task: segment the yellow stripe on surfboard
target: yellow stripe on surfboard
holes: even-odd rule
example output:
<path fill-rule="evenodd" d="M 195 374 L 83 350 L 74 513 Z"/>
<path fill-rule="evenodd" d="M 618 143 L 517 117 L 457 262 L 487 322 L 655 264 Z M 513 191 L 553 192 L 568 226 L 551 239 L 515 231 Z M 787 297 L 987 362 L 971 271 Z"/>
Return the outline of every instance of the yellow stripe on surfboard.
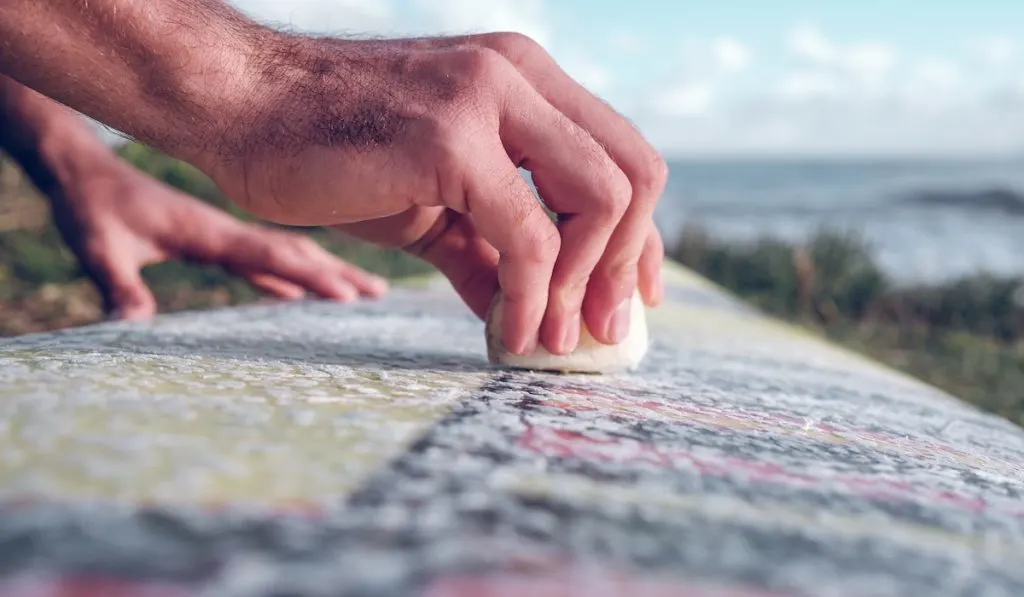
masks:
<path fill-rule="evenodd" d="M 227 502 L 269 506 L 344 497 L 444 415 L 456 401 L 482 382 L 487 373 L 348 370 L 345 375 L 319 373 L 314 369 L 280 363 L 169 356 L 138 355 L 109 364 L 65 365 L 63 377 L 30 377 L 28 382 L 0 387 L 0 401 L 19 401 L 19 408 L 0 431 L 4 441 L 0 466 L 1 494 L 93 501 L 201 505 Z M 40 355 L 25 354 L 13 360 L 33 361 Z M 81 399 L 85 393 L 97 399 Z"/>

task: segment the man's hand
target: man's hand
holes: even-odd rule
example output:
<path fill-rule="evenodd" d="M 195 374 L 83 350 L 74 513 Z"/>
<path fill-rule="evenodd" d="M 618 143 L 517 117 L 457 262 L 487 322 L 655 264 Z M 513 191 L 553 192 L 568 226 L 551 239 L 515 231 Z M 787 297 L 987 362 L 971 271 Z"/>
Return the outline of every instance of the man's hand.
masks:
<path fill-rule="evenodd" d="M 484 314 L 499 283 L 506 300 L 504 338 L 512 351 L 530 351 L 536 335 L 553 352 L 567 352 L 577 345 L 580 315 L 599 340 L 616 344 L 628 333 L 629 301 L 638 284 L 648 305 L 658 302 L 661 244 L 651 217 L 667 176 L 660 157 L 627 122 L 563 73 L 539 46 L 523 36 L 503 34 L 433 40 L 365 42 L 293 40 L 269 42 L 253 62 L 274 75 L 256 86 L 248 119 L 226 129 L 217 151 L 201 161 L 226 192 L 255 214 L 273 221 L 297 224 L 338 224 L 351 233 L 382 244 L 402 247 L 430 261 L 446 274 L 477 314 Z M 551 222 L 517 169 L 528 169 L 545 204 L 560 217 L 557 226 Z"/>
<path fill-rule="evenodd" d="M 362 297 L 379 298 L 387 289 L 385 281 L 335 257 L 308 237 L 242 222 L 221 211 L 146 176 L 125 162 L 115 161 L 91 172 L 86 180 L 64 186 L 52 197 L 55 219 L 63 237 L 103 295 L 106 312 L 123 319 L 148 318 L 156 313 L 156 301 L 139 273 L 144 266 L 174 259 L 220 266 L 272 296 L 288 300 L 302 298 L 309 292 L 328 299 L 346 302 Z"/>
<path fill-rule="evenodd" d="M 307 237 L 244 223 L 221 211 L 150 178 L 116 156 L 91 132 L 79 116 L 6 78 L 0 76 L 0 121 L 6 124 L 0 143 L 16 157 L 51 201 L 57 227 L 103 295 L 106 311 L 117 318 L 136 319 L 155 315 L 156 301 L 140 275 L 142 267 L 174 258 L 221 266 L 275 297 L 293 300 L 311 292 L 325 298 L 347 301 L 363 296 L 379 297 L 386 289 L 386 282 L 335 257 Z"/>
<path fill-rule="evenodd" d="M 527 352 L 538 339 L 551 351 L 563 353 L 575 347 L 580 316 L 598 340 L 614 344 L 628 332 L 628 299 L 638 285 L 648 305 L 659 302 L 662 246 L 651 217 L 667 175 L 663 160 L 625 120 L 570 79 L 539 46 L 521 35 L 501 34 L 429 40 L 350 41 L 287 35 L 259 27 L 214 0 L 94 0 L 87 6 L 66 0 L 13 0 L 0 6 L 0 32 L 9 47 L 0 65 L 48 94 L 201 168 L 236 202 L 262 218 L 287 224 L 344 226 L 347 231 L 382 244 L 402 247 L 440 267 L 477 314 L 482 316 L 499 285 L 507 300 L 503 339 L 512 352 Z M 529 169 L 546 205 L 559 215 L 557 227 L 546 216 L 517 169 Z M 27 36 L 25 21 L 57 26 L 60 36 Z"/>

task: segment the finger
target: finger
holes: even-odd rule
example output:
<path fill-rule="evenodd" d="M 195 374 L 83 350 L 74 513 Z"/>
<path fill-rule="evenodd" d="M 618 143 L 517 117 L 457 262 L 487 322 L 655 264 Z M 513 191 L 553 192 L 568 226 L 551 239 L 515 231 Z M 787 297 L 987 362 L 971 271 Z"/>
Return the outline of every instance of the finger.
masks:
<path fill-rule="evenodd" d="M 511 34 L 480 36 L 478 41 L 507 57 L 538 92 L 557 109 L 588 132 L 605 150 L 630 181 L 633 195 L 626 212 L 621 219 L 604 252 L 604 257 L 595 269 L 585 298 L 584 317 L 589 321 L 593 318 L 597 320 L 592 330 L 597 339 L 604 342 L 614 342 L 628 331 L 628 300 L 636 287 L 638 262 L 645 245 L 655 205 L 663 190 L 668 174 L 664 161 L 629 122 L 565 73 L 541 47 L 524 36 Z M 609 315 L 617 309 L 622 309 L 614 323 Z"/>
<path fill-rule="evenodd" d="M 663 299 L 662 269 L 664 258 L 664 245 L 658 230 L 652 225 L 639 262 L 639 279 L 638 284 L 642 299 L 648 307 L 657 307 Z"/>
<path fill-rule="evenodd" d="M 155 298 L 141 276 L 139 268 L 130 263 L 106 261 L 92 266 L 92 276 L 103 298 L 104 310 L 111 319 L 130 320 L 146 319 L 155 315 L 157 310 Z"/>
<path fill-rule="evenodd" d="M 232 244 L 226 259 L 226 267 L 243 273 L 269 275 L 288 282 L 307 292 L 311 292 L 323 298 L 348 302 L 362 296 L 377 297 L 386 292 L 387 284 L 384 280 L 343 261 L 324 249 L 311 238 L 300 235 L 274 233 L 260 228 L 243 232 Z"/>
<path fill-rule="evenodd" d="M 449 280 L 455 290 L 475 315 L 481 319 L 485 318 L 495 294 L 499 291 L 498 272 L 499 252 L 479 235 L 470 217 L 445 208 L 416 243 L 407 244 L 403 249 L 431 264 Z"/>
<path fill-rule="evenodd" d="M 265 293 L 277 298 L 284 300 L 297 300 L 303 298 L 306 293 L 302 287 L 272 275 L 259 273 L 250 273 L 243 275 L 248 282 Z"/>
<path fill-rule="evenodd" d="M 582 310 L 587 321 L 595 320 L 603 322 L 603 327 L 594 326 L 594 337 L 603 342 L 615 344 L 622 341 L 630 331 L 630 301 L 637 288 L 639 263 L 645 248 L 649 245 L 651 221 L 650 212 L 634 198 L 612 236 L 605 252 L 593 273 L 588 286 Z M 647 289 L 648 295 L 660 295 L 661 289 Z M 658 276 L 656 284 L 661 284 Z"/>
<path fill-rule="evenodd" d="M 630 201 L 631 189 L 627 178 L 592 137 L 539 96 L 533 89 L 523 93 L 504 115 L 502 135 L 512 159 L 529 170 L 543 200 L 559 217 L 561 249 L 553 270 L 548 306 L 539 338 L 549 351 L 560 354 L 571 352 L 579 340 L 581 308 L 592 272 L 605 253 L 610 238 Z M 595 313 L 585 319 L 589 328 L 605 328 L 610 314 Z"/>
<path fill-rule="evenodd" d="M 484 137 L 479 147 L 463 162 L 475 166 L 464 181 L 466 206 L 476 228 L 484 239 L 496 249 L 499 256 L 498 279 L 503 298 L 502 339 L 507 349 L 515 354 L 525 354 L 536 349 L 539 328 L 547 306 L 551 275 L 560 247 L 558 230 L 543 209 L 530 188 L 499 143 L 489 144 L 490 138 Z"/>
<path fill-rule="evenodd" d="M 499 254 L 487 241 L 480 237 L 470 217 L 444 207 L 414 207 L 398 214 L 364 222 L 334 226 L 331 228 L 376 244 L 400 249 L 432 265 L 449 280 L 455 290 L 474 314 L 483 320 L 498 289 L 498 272 Z"/>
<path fill-rule="evenodd" d="M 322 250 L 323 255 L 324 267 L 337 277 L 336 285 L 348 284 L 360 297 L 371 298 L 380 298 L 387 292 L 389 285 L 386 279 L 375 275 L 336 257 L 326 250 Z"/>

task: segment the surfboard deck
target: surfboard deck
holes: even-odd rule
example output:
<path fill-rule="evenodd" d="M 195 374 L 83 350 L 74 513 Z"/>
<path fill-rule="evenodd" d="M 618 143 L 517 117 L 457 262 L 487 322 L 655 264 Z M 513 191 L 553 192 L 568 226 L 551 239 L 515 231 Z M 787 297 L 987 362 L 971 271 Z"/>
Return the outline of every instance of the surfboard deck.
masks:
<path fill-rule="evenodd" d="M 347 305 L 305 302 L 165 315 L 144 323 L 112 323 L 3 340 L 0 351 L 0 595 L 409 595 L 429 597 L 530 595 L 755 596 L 1024 595 L 1024 430 L 908 377 L 760 314 L 678 265 L 666 264 L 667 302 L 648 314 L 652 348 L 639 371 L 610 377 L 504 371 L 487 365 L 482 326 L 441 279 L 427 278 L 394 288 L 384 300 Z"/>

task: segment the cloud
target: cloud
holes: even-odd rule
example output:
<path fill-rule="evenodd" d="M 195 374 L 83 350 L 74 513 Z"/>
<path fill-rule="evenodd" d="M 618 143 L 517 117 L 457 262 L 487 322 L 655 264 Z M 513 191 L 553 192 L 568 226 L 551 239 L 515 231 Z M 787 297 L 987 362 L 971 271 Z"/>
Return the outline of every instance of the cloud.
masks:
<path fill-rule="evenodd" d="M 750 62 L 751 56 L 749 49 L 744 45 L 732 37 L 722 37 L 715 40 L 712 45 L 712 51 L 720 67 L 727 72 L 733 72 L 742 70 L 746 68 Z"/>
<path fill-rule="evenodd" d="M 1004 36 L 992 36 L 987 38 L 976 40 L 971 46 L 972 53 L 983 61 L 986 65 L 993 66 L 1002 66 L 1007 65 L 1012 62 L 1016 58 L 1018 50 L 1017 42 L 1012 38 Z"/>
<path fill-rule="evenodd" d="M 890 46 L 876 42 L 867 42 L 851 46 L 845 53 L 845 65 L 848 70 L 862 78 L 870 79 L 884 75 L 891 71 L 896 62 L 896 51 Z"/>
<path fill-rule="evenodd" d="M 729 77 L 747 69 L 753 63 L 753 52 L 749 47 L 732 36 L 723 35 L 712 38 L 687 37 L 681 45 L 681 59 L 677 69 L 688 76 L 717 80 Z"/>
<path fill-rule="evenodd" d="M 770 97 L 757 96 L 726 104 L 700 118 L 693 118 L 647 113 L 637 122 L 648 138 L 668 156 L 694 154 L 717 155 L 741 154 L 850 155 L 943 155 L 999 153 L 1024 150 L 1024 120 L 1019 115 L 1020 106 L 1013 110 L 1008 105 L 998 109 L 982 104 L 961 107 L 956 110 L 923 110 L 903 105 L 871 105 L 843 104 L 835 101 L 797 106 L 781 103 Z"/>
<path fill-rule="evenodd" d="M 666 117 L 690 119 L 708 117 L 717 107 L 721 97 L 735 77 L 748 68 L 752 61 L 752 53 L 748 47 L 735 38 L 728 36 L 721 36 L 708 40 L 690 38 L 682 44 L 682 59 L 676 70 L 678 78 L 658 85 L 653 89 L 643 89 L 644 99 L 639 102 L 641 111 L 645 109 Z"/>
<path fill-rule="evenodd" d="M 612 88 L 613 79 L 610 71 L 599 63 L 590 59 L 581 53 L 569 53 L 558 60 L 560 66 L 567 74 L 589 90 L 597 94 L 603 94 Z"/>
<path fill-rule="evenodd" d="M 833 75 L 827 73 L 798 71 L 786 74 L 781 77 L 775 86 L 770 92 L 780 100 L 784 102 L 799 103 L 823 99 L 835 98 L 841 96 L 843 89 L 843 82 Z"/>
<path fill-rule="evenodd" d="M 920 66 L 917 75 L 920 81 L 928 87 L 944 89 L 952 88 L 961 81 L 961 76 L 959 68 L 949 60 L 935 58 L 931 58 L 923 62 Z"/>
<path fill-rule="evenodd" d="M 704 115 L 709 112 L 715 97 L 715 87 L 709 82 L 694 82 L 692 83 L 685 83 L 668 89 L 654 98 L 653 107 L 664 116 L 690 118 Z"/>
<path fill-rule="evenodd" d="M 897 63 L 897 51 L 890 45 L 872 40 L 862 41 L 844 46 L 836 43 L 829 39 L 813 24 L 803 23 L 796 26 L 791 33 L 788 46 L 798 59 L 812 66 L 833 70 L 848 76 L 852 76 L 867 81 L 873 81 L 888 74 Z"/>
<path fill-rule="evenodd" d="M 690 44 L 689 54 L 701 57 L 693 64 L 704 69 L 689 77 L 684 71 L 675 85 L 666 85 L 635 119 L 648 138 L 667 154 L 791 153 L 796 154 L 946 154 L 995 153 L 1024 150 L 1024 80 L 1007 77 L 1013 66 L 1002 67 L 1007 76 L 979 79 L 970 72 L 970 54 L 916 56 L 882 40 L 860 39 L 840 44 L 814 25 L 797 24 L 785 39 L 784 52 L 771 69 L 753 69 L 746 78 L 755 85 L 732 85 L 737 71 L 730 72 L 728 60 L 708 61 L 708 47 Z M 757 48 L 770 56 L 772 48 Z"/>
<path fill-rule="evenodd" d="M 948 59 L 931 57 L 920 61 L 895 80 L 888 91 L 890 102 L 895 106 L 905 110 L 913 117 L 921 118 L 930 115 L 938 115 L 969 107 L 974 98 L 964 92 L 971 87 L 963 85 L 963 77 L 960 66 Z"/>
<path fill-rule="evenodd" d="M 837 51 L 833 46 L 815 26 L 810 24 L 800 24 L 794 28 L 791 34 L 789 44 L 792 51 L 801 58 L 813 63 L 828 64 L 835 62 Z"/>

